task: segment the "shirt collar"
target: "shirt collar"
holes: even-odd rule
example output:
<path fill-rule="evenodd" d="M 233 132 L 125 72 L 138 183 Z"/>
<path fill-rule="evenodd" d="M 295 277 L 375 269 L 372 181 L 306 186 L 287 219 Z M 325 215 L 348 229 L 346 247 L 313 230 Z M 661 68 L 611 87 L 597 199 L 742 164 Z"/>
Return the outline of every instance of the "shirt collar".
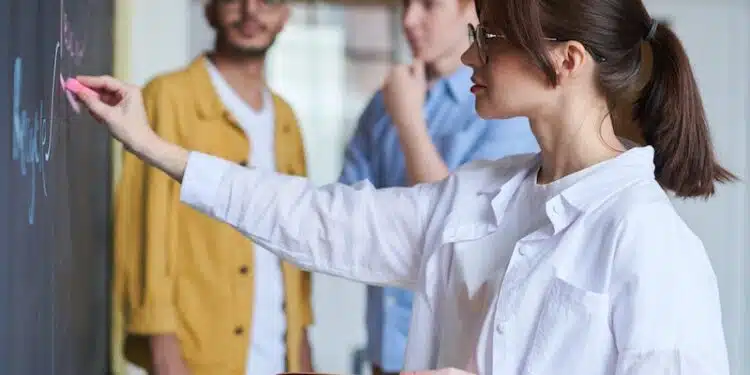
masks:
<path fill-rule="evenodd" d="M 599 206 L 609 197 L 625 188 L 634 182 L 654 178 L 655 167 L 653 162 L 654 156 L 654 149 L 650 146 L 632 148 L 614 159 L 607 161 L 610 165 L 588 176 L 582 181 L 561 192 L 561 196 L 572 206 L 579 211 L 586 211 Z"/>
<path fill-rule="evenodd" d="M 192 86 L 192 90 L 195 94 L 196 108 L 200 117 L 204 119 L 212 119 L 224 115 L 228 113 L 215 90 L 210 77 L 207 64 L 209 63 L 207 55 L 202 54 L 195 58 L 186 69 L 187 75 Z"/>
<path fill-rule="evenodd" d="M 654 178 L 654 166 L 653 161 L 654 151 L 651 146 L 633 148 L 613 159 L 606 161 L 610 164 L 604 168 L 600 168 L 548 200 L 545 207 L 547 215 L 554 227 L 554 233 L 557 233 L 572 223 L 581 213 L 589 211 L 603 204 L 608 198 L 636 182 Z M 519 160 L 515 157 L 507 158 L 505 162 L 500 162 L 492 172 L 493 176 L 485 187 L 479 190 L 479 194 L 489 197 L 494 219 L 491 226 L 496 228 L 502 217 L 511 199 L 527 175 L 537 169 L 541 160 L 538 154 L 532 157 L 526 156 Z"/>

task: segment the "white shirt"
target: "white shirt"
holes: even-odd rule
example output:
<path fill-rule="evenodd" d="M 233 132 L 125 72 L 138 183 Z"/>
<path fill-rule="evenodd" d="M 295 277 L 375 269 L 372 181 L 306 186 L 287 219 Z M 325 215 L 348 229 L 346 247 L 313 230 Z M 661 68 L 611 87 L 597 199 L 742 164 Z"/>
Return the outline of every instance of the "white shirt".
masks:
<path fill-rule="evenodd" d="M 279 258 L 256 243 L 254 254 L 254 298 L 252 322 L 249 322 L 251 335 L 247 360 L 246 375 L 263 374 L 277 374 L 285 371 L 286 348 L 284 339 L 286 331 L 286 318 L 283 305 L 284 299 L 283 277 Z M 258 112 L 249 106 L 229 85 L 218 70 L 210 61 L 206 59 L 206 65 L 213 85 L 223 103 L 234 116 L 237 122 L 241 126 L 251 143 L 248 159 L 254 168 L 272 171 L 276 170 L 275 159 L 275 139 L 274 135 L 275 121 L 272 96 L 268 91 L 264 92 L 263 108 Z"/>
<path fill-rule="evenodd" d="M 545 207 L 546 202 L 569 187 L 600 168 L 605 162 L 569 175 L 548 184 L 537 184 L 538 167 L 528 173 L 508 203 L 504 217 L 497 230 L 478 241 L 471 251 L 454 254 L 456 264 L 461 264 L 460 268 L 467 285 L 477 285 L 479 293 L 473 293 L 469 299 L 465 288 L 454 291 L 461 296 L 458 305 L 453 307 L 454 321 L 462 323 L 457 332 L 445 332 L 447 339 L 463 332 L 467 333 L 477 339 L 455 347 L 444 354 L 448 356 L 457 356 L 457 360 L 451 360 L 447 362 L 460 362 L 460 357 L 469 358 L 467 370 L 474 373 L 478 372 L 478 354 L 476 350 L 480 333 L 485 319 L 491 308 L 491 299 L 499 293 L 505 273 L 517 243 L 526 236 L 537 231 L 548 231 L 551 227 L 551 223 L 546 214 Z M 476 307 L 468 311 L 458 306 L 474 305 Z M 482 357 L 492 353 L 483 353 Z"/>
<path fill-rule="evenodd" d="M 233 226 L 281 256 L 308 269 L 369 283 L 409 288 L 416 293 L 405 366 L 408 371 L 452 367 L 497 375 L 527 374 L 636 375 L 669 374 L 729 374 L 716 278 L 702 244 L 675 212 L 668 197 L 654 179 L 653 148 L 632 148 L 548 199 L 543 206 L 549 223 L 516 242 L 501 284 L 496 290 L 473 275 L 493 273 L 495 243 L 487 240 L 503 226 L 506 219 L 525 217 L 508 211 L 509 202 L 529 173 L 538 169 L 539 160 L 537 155 L 510 157 L 498 161 L 470 163 L 440 183 L 376 190 L 366 181 L 354 186 L 334 184 L 319 188 L 302 178 L 246 169 L 200 153 L 191 153 L 180 192 L 184 202 Z M 482 322 L 478 333 L 463 329 L 461 316 Z M 484 297 L 486 309 L 471 302 Z M 471 354 L 478 359 L 475 370 L 469 364 Z"/>

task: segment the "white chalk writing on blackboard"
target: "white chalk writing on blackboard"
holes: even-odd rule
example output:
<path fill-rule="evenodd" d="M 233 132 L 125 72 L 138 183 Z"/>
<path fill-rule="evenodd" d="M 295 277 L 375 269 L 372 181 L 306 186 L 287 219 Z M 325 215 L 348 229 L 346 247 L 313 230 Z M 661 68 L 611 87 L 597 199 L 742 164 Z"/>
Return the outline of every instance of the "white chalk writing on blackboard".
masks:
<path fill-rule="evenodd" d="M 36 103 L 32 110 L 27 110 L 22 105 L 23 95 L 23 58 L 17 57 L 14 62 L 13 80 L 12 117 L 13 121 L 12 132 L 12 159 L 18 162 L 20 172 L 22 176 L 27 176 L 30 180 L 30 184 L 28 208 L 28 223 L 33 224 L 35 220 L 37 185 L 37 178 L 40 177 L 44 196 L 48 196 L 45 165 L 51 159 L 53 140 L 53 130 L 55 125 L 54 108 L 55 95 L 57 88 L 57 63 L 60 53 L 60 43 L 58 42 L 55 49 L 54 58 L 49 116 L 44 109 L 44 101 L 40 99 L 37 107 Z"/>

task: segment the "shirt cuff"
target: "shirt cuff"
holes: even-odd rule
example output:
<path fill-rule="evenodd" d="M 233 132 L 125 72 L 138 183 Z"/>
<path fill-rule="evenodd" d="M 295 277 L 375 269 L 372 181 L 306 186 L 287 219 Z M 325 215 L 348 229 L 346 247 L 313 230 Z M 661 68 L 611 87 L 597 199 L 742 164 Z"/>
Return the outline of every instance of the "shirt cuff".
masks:
<path fill-rule="evenodd" d="M 232 167 L 232 163 L 220 158 L 198 152 L 191 152 L 189 155 L 185 172 L 183 178 L 180 191 L 180 197 L 181 201 L 204 213 L 213 214 L 213 210 L 216 196 L 222 181 L 228 170 Z"/>

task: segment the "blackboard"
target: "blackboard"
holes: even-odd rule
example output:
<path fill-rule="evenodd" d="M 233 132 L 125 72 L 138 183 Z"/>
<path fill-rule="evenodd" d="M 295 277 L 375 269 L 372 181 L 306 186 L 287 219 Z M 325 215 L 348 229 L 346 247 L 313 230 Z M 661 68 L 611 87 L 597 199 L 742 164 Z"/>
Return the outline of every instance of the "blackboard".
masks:
<path fill-rule="evenodd" d="M 87 116 L 73 112 L 60 87 L 60 78 L 78 74 L 109 74 L 112 68 L 112 0 L 0 0 L 0 375 L 96 375 L 109 373 L 110 269 L 110 146 L 106 133 Z"/>

